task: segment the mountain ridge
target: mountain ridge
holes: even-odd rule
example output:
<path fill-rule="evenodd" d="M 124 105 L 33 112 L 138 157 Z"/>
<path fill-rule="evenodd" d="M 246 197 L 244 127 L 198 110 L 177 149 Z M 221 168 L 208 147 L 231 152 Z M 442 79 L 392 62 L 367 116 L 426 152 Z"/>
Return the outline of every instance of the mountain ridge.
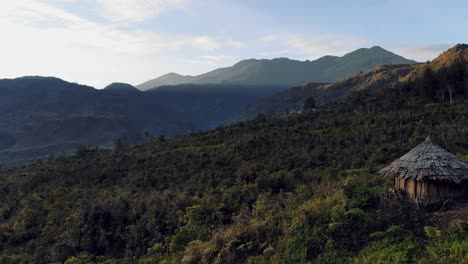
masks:
<path fill-rule="evenodd" d="M 309 97 L 314 97 L 318 104 L 323 104 L 341 100 L 355 93 L 362 92 L 370 94 L 374 94 L 383 90 L 398 87 L 408 90 L 414 89 L 425 90 L 430 93 L 438 93 L 440 98 L 448 98 L 455 92 L 462 93 L 464 88 L 468 92 L 468 82 L 465 80 L 465 88 L 461 87 L 460 84 L 449 85 L 443 81 L 466 78 L 468 81 L 468 77 L 463 77 L 463 71 L 467 68 L 466 63 L 468 60 L 468 44 L 458 44 L 447 50 L 431 61 L 426 63 L 419 63 L 408 65 L 382 65 L 368 71 L 361 72 L 357 74 L 330 84 L 318 85 L 314 82 L 293 87 L 279 93 L 267 97 L 253 105 L 249 106 L 242 110 L 243 119 L 252 118 L 259 114 L 274 115 L 300 111 L 305 101 Z M 419 80 L 427 78 L 438 79 L 440 81 L 423 84 Z M 372 49 L 379 50 L 381 47 L 374 47 Z M 427 80 L 423 82 L 429 82 L 432 80 Z"/>
<path fill-rule="evenodd" d="M 123 136 L 134 142 L 146 131 L 156 135 L 172 136 L 210 129 L 255 117 L 259 114 L 273 115 L 300 111 L 306 99 L 313 96 L 319 106 L 343 100 L 348 97 L 363 93 L 372 95 L 393 88 L 415 95 L 433 96 L 437 101 L 450 102 L 468 93 L 467 65 L 468 49 L 466 45 L 460 45 L 446 51 L 432 62 L 408 65 L 388 65 L 380 66 L 368 71 L 364 71 L 330 84 L 314 83 L 303 84 L 287 90 L 287 86 L 222 84 L 193 84 L 166 86 L 142 92 L 127 84 L 114 84 L 104 90 L 69 82 L 53 77 L 28 77 L 0 80 L 0 149 L 0 163 L 7 164 L 47 157 L 49 153 L 60 152 L 71 153 L 80 144 L 97 145 L 107 147 L 113 146 L 113 141 Z M 122 87 L 132 92 L 114 92 L 109 88 Z M 87 133 L 74 133 L 81 129 Z M 333 56 L 323 59 L 333 61 Z M 410 102 L 415 98 L 405 98 Z M 259 109 L 254 107 L 261 104 Z"/>
<path fill-rule="evenodd" d="M 240 61 L 229 67 L 219 68 L 209 72 L 193 76 L 174 73 L 169 73 L 148 81 L 136 86 L 139 90 L 146 90 L 165 85 L 187 84 L 191 83 L 198 84 L 223 84 L 264 85 L 281 85 L 292 86 L 310 82 L 333 82 L 352 75 L 362 71 L 369 70 L 377 66 L 388 64 L 413 64 L 417 61 L 409 60 L 392 52 L 386 50 L 378 46 L 368 48 L 362 48 L 346 54 L 341 57 L 329 55 L 324 56 L 313 61 L 303 61 L 286 58 L 262 59 L 248 59 Z"/>
<path fill-rule="evenodd" d="M 114 82 L 103 88 L 103 91 L 111 92 L 116 93 L 141 93 L 141 91 L 135 87 L 129 84 L 125 83 Z"/>

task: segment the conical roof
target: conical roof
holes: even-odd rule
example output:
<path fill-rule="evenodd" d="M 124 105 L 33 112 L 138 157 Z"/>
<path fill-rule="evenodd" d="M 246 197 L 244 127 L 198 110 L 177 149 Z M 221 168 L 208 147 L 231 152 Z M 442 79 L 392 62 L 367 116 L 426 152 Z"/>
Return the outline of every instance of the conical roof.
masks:
<path fill-rule="evenodd" d="M 468 179 L 468 164 L 459 159 L 458 158 L 441 147 L 433 143 L 430 137 L 427 137 L 425 141 L 398 159 L 393 162 L 388 166 L 379 171 L 381 175 L 401 178 L 403 179 L 412 178 L 418 181 L 427 180 L 449 181 L 457 183 Z"/>

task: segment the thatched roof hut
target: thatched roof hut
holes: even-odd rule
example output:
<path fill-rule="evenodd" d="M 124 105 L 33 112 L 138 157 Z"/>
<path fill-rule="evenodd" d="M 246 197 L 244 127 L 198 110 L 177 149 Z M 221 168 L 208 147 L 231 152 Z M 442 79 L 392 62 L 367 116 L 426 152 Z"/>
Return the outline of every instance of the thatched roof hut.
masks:
<path fill-rule="evenodd" d="M 435 200 L 451 198 L 468 198 L 468 164 L 458 158 L 441 147 L 433 143 L 430 137 L 427 137 L 425 141 L 380 171 L 383 176 L 395 177 L 395 188 L 404 192 L 410 197 L 425 200 Z"/>

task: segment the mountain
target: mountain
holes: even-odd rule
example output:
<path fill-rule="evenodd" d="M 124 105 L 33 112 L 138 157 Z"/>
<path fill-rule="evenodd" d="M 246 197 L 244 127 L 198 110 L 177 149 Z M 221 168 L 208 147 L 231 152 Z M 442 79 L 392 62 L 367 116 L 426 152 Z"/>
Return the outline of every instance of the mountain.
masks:
<path fill-rule="evenodd" d="M 299 86 L 286 91 L 287 86 L 264 85 L 218 84 L 185 84 L 159 87 L 142 92 L 127 84 L 116 83 L 100 90 L 50 77 L 30 77 L 0 80 L 0 161 L 1 165 L 27 162 L 46 157 L 52 153 L 72 153 L 80 145 L 97 145 L 108 148 L 114 146 L 115 141 L 120 138 L 127 138 L 130 143 L 136 142 L 146 131 L 156 135 L 173 136 L 210 129 L 255 117 L 259 114 L 272 115 L 300 111 L 306 99 L 312 96 L 319 105 L 324 105 L 361 94 L 374 95 L 392 88 L 403 91 L 413 96 L 405 99 L 410 103 L 418 96 L 432 97 L 437 102 L 450 102 L 468 94 L 468 80 L 466 73 L 466 45 L 457 45 L 429 63 L 406 65 L 391 65 L 381 66 L 329 84 L 311 83 Z M 361 53 L 382 52 L 378 47 L 356 51 L 343 57 L 362 57 Z M 322 64 L 342 58 L 332 57 L 321 58 Z"/>
<path fill-rule="evenodd" d="M 239 119 L 250 119 L 262 114 L 270 116 L 281 114 L 295 113 L 302 110 L 304 103 L 306 99 L 312 96 L 316 96 L 317 92 L 319 88 L 328 86 L 331 84 L 323 83 L 308 83 L 308 84 L 290 88 L 290 89 L 275 94 L 267 97 L 253 104 L 248 106 L 244 109 L 242 109 L 240 115 L 244 117 Z"/>
<path fill-rule="evenodd" d="M 384 65 L 376 68 L 330 84 L 323 84 L 311 83 L 298 86 L 267 97 L 256 103 L 249 106 L 242 110 L 241 119 L 249 119 L 260 114 L 273 115 L 299 111 L 308 97 L 314 97 L 318 104 L 323 104 L 341 100 L 356 93 L 374 94 L 390 88 L 396 88 L 410 90 L 415 94 L 436 97 L 438 101 L 444 102 L 456 96 L 463 96 L 468 94 L 468 63 L 468 44 L 459 44 L 446 51 L 430 62 L 407 65 Z"/>
<path fill-rule="evenodd" d="M 131 141 L 135 140 L 146 130 L 156 134 L 172 135 L 182 133 L 191 125 L 183 116 L 159 104 L 155 104 L 151 98 L 143 96 L 142 92 L 127 85 L 115 84 L 103 90 L 98 90 L 91 87 L 67 82 L 57 78 L 36 76 L 13 79 L 6 79 L 0 80 L 0 142 L 0 164 L 6 164 L 43 158 L 52 153 L 71 153 L 80 145 L 98 145 L 106 147 L 113 146 L 115 140 L 121 137 L 126 137 Z"/>
<path fill-rule="evenodd" d="M 237 121 L 238 113 L 244 108 L 251 104 L 253 104 L 267 96 L 274 94 L 285 89 L 285 86 L 261 85 L 254 85 L 214 84 L 182 84 L 173 86 L 163 86 L 149 90 L 144 92 L 144 96 L 151 99 L 154 103 L 162 105 L 173 111 L 181 114 L 191 121 L 192 125 L 189 130 L 200 130 L 213 129 L 220 125 L 225 125 Z"/>
<path fill-rule="evenodd" d="M 464 263 L 468 252 L 468 233 L 466 227 L 466 203 L 456 204 L 449 200 L 434 205 L 409 201 L 398 193 L 389 191 L 394 180 L 378 176 L 377 171 L 420 143 L 431 132 L 434 141 L 444 143 L 446 149 L 468 161 L 468 109 L 464 100 L 457 100 L 452 104 L 434 103 L 432 98 L 419 98 L 409 105 L 406 99 L 412 93 L 389 89 L 371 99 L 361 98 L 323 106 L 318 111 L 278 118 L 261 118 L 214 130 L 170 139 L 153 138 L 134 146 L 122 146 L 113 150 L 82 148 L 73 157 L 58 157 L 29 165 L 0 169 L 0 259 L 2 263 L 265 263 Z"/>
<path fill-rule="evenodd" d="M 114 149 L 80 147 L 74 156 L 56 155 L 40 162 L 0 169 L 0 263 L 340 263 L 464 263 L 468 254 L 468 234 L 466 226 L 466 201 L 445 200 L 440 203 L 413 203 L 397 192 L 389 192 L 394 180 L 377 175 L 379 170 L 424 140 L 428 135 L 468 163 L 468 65 L 468 46 L 458 45 L 431 62 L 409 66 L 384 66 L 332 84 L 310 83 L 309 87 L 320 106 L 314 111 L 276 117 L 259 116 L 252 120 L 173 138 L 147 136 L 132 146 L 120 141 Z M 126 128 L 129 122 L 132 128 L 142 128 L 158 122 L 156 128 L 169 127 L 171 119 L 178 124 L 188 115 L 172 111 L 179 106 L 198 99 L 188 92 L 207 93 L 210 101 L 220 99 L 211 95 L 219 92 L 222 100 L 236 95 L 238 85 L 185 85 L 165 87 L 133 95 L 106 92 L 54 78 L 29 77 L 12 80 L 0 80 L 0 114 L 0 146 L 8 150 L 7 157 L 16 155 L 15 149 L 29 139 L 44 144 L 25 149 L 33 152 L 48 146 L 59 147 L 54 138 L 72 140 Z M 242 95 L 259 91 L 246 85 Z M 213 111 L 222 112 L 222 104 L 213 103 Z M 176 105 L 163 105 L 162 101 L 175 101 Z M 188 93 L 186 102 L 178 101 Z M 23 137 L 26 132 L 37 138 Z M 191 107 L 205 107 L 206 102 Z"/>
<path fill-rule="evenodd" d="M 438 74 L 443 74 L 449 72 L 461 74 L 463 75 L 464 69 L 468 60 L 468 44 L 458 44 L 453 47 L 447 50 L 440 55 L 429 63 L 419 64 L 413 72 L 401 80 L 403 82 L 411 82 L 417 79 L 422 77 L 424 75 L 424 71 L 429 70 L 433 73 Z M 446 78 L 451 76 L 443 76 Z"/>
<path fill-rule="evenodd" d="M 168 73 L 150 81 L 144 83 L 137 86 L 139 90 L 148 90 L 157 87 L 169 85 L 176 85 L 183 84 L 196 83 L 195 78 L 196 77 L 190 76 L 185 76 L 175 73 Z"/>
<path fill-rule="evenodd" d="M 156 135 L 173 136 L 195 131 L 211 129 L 221 125 L 232 123 L 241 109 L 283 89 L 285 87 L 267 86 L 218 85 L 182 85 L 167 87 L 142 92 L 128 84 L 114 83 L 101 90 L 86 86 L 67 82 L 58 78 L 44 77 L 24 77 L 24 78 L 0 80 L 0 156 L 0 165 L 7 165 L 44 158 L 53 153 L 72 153 L 81 145 L 98 145 L 106 148 L 113 147 L 116 140 L 125 137 L 130 143 L 134 143 L 146 132 Z"/>
<path fill-rule="evenodd" d="M 399 79 L 404 77 L 417 68 L 416 65 L 384 65 L 373 69 L 336 82 L 332 84 L 310 83 L 291 88 L 265 98 L 254 104 L 250 105 L 242 110 L 243 119 L 253 118 L 259 114 L 274 115 L 300 111 L 308 97 L 314 97 L 316 102 L 320 105 L 342 100 L 355 93 L 362 92 L 373 94 L 395 87 L 398 83 Z"/>
<path fill-rule="evenodd" d="M 372 68 L 386 64 L 412 64 L 416 61 L 409 60 L 377 46 L 370 48 L 362 48 L 347 54 L 342 57 L 330 56 L 326 56 L 313 61 L 302 61 L 292 60 L 285 58 L 280 58 L 269 60 L 264 59 L 262 60 L 251 59 L 242 61 L 230 67 L 217 69 L 207 73 L 195 76 L 184 76 L 174 73 L 167 74 L 155 79 L 146 82 L 137 86 L 141 90 L 146 90 L 165 85 L 172 85 L 192 83 L 193 84 L 228 84 L 251 85 L 262 85 L 293 86 L 309 82 L 333 82 Z"/>
<path fill-rule="evenodd" d="M 123 83 L 112 83 L 104 88 L 103 91 L 115 93 L 140 93 L 141 91 L 135 87 L 129 84 Z"/>

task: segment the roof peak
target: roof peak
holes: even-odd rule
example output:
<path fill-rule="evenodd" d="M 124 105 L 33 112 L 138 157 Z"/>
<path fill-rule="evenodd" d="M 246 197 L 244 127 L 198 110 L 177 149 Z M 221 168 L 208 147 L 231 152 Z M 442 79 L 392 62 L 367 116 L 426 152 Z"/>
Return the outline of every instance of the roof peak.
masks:
<path fill-rule="evenodd" d="M 432 142 L 430 134 L 424 142 L 409 151 L 409 152 L 402 156 L 380 171 L 381 174 L 388 176 L 398 177 L 403 179 L 412 178 L 419 181 L 422 180 L 444 180 L 459 183 L 464 180 L 468 180 L 468 164 L 464 162 L 438 145 Z"/>

